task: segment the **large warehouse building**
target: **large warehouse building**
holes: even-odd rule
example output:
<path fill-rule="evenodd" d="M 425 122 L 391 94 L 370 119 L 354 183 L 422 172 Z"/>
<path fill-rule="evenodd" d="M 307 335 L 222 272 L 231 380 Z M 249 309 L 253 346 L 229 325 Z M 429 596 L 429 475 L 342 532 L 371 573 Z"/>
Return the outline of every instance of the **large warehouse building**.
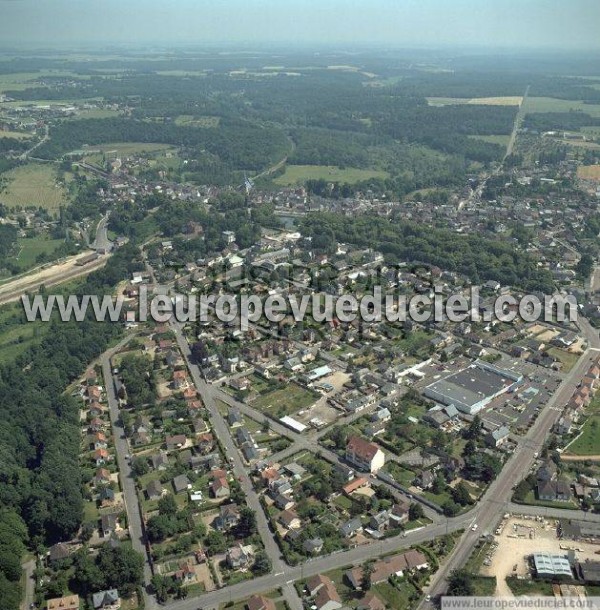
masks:
<path fill-rule="evenodd" d="M 495 398 L 505 392 L 512 390 L 522 380 L 522 376 L 511 371 L 504 370 L 482 361 L 477 361 L 469 367 L 431 384 L 425 388 L 424 395 L 437 402 L 447 406 L 453 405 L 461 412 L 472 415 L 480 411 Z"/>

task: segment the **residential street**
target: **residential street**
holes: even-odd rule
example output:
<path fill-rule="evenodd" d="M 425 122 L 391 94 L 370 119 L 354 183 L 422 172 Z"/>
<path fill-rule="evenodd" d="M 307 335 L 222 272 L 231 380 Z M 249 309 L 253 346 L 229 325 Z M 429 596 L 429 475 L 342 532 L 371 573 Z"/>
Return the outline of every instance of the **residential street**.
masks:
<path fill-rule="evenodd" d="M 133 548 L 144 556 L 144 582 L 149 585 L 152 575 L 152 571 L 145 545 L 145 538 L 137 493 L 129 459 L 130 449 L 119 416 L 118 400 L 116 394 L 110 359 L 131 337 L 129 337 L 112 350 L 104 354 L 101 358 L 101 364 L 106 387 L 106 394 L 110 412 L 110 418 L 113 429 L 115 448 L 124 500 L 127 511 L 129 530 L 132 541 Z M 150 610 L 156 607 L 156 603 L 153 597 L 146 590 L 145 601 L 145 607 Z"/>

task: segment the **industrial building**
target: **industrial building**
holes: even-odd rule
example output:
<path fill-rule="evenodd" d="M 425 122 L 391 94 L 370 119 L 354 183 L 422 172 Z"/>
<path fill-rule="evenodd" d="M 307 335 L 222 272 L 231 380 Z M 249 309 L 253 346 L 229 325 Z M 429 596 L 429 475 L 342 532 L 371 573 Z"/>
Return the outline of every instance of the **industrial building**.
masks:
<path fill-rule="evenodd" d="M 431 384 L 424 389 L 424 395 L 440 404 L 448 406 L 452 405 L 461 412 L 472 415 L 480 411 L 496 397 L 508 391 L 512 391 L 522 380 L 522 376 L 514 372 L 501 369 L 482 361 L 478 360 L 469 367 Z"/>
<path fill-rule="evenodd" d="M 532 555 L 533 566 L 535 570 L 535 573 L 538 578 L 555 578 L 559 577 L 568 578 L 573 578 L 572 563 L 574 560 L 574 555 L 571 551 L 569 554 L 562 554 L 560 555 L 548 553 L 536 553 Z"/>

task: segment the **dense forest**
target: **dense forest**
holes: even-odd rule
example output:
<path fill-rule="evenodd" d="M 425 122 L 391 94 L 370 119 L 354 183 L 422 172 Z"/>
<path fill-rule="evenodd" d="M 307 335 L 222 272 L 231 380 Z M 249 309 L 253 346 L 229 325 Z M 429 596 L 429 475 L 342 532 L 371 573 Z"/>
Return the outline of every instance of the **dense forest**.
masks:
<path fill-rule="evenodd" d="M 0 403 L 4 407 L 0 426 L 0 548 L 13 548 L 15 556 L 0 551 L 0 597 L 3 601 L 3 608 L 18 608 L 18 604 L 7 601 L 20 599 L 20 573 L 13 564 L 15 558 L 20 559 L 25 542 L 34 548 L 72 537 L 79 529 L 83 515 L 82 486 L 79 464 L 79 403 L 73 396 L 64 393 L 68 385 L 82 374 L 88 364 L 101 353 L 120 332 L 119 326 L 91 321 L 66 323 L 54 320 L 44 337 L 12 362 L 0 366 Z M 111 290 L 115 283 L 136 267 L 137 248 L 126 246 L 114 255 L 109 266 L 90 275 L 80 288 L 82 294 L 102 294 Z M 23 525 L 15 514 L 21 514 Z"/>
<path fill-rule="evenodd" d="M 336 242 L 350 243 L 362 247 L 370 247 L 384 254 L 388 263 L 395 264 L 402 262 L 419 261 L 463 274 L 476 284 L 481 281 L 492 280 L 531 291 L 554 292 L 550 272 L 538 268 L 535 260 L 526 253 L 519 251 L 511 244 L 477 235 L 459 235 L 452 231 L 412 222 L 396 220 L 392 221 L 372 216 L 349 218 L 327 213 L 318 213 L 306 218 L 302 226 L 303 233 L 312 237 L 314 247 L 318 250 L 330 253 L 335 251 Z"/>

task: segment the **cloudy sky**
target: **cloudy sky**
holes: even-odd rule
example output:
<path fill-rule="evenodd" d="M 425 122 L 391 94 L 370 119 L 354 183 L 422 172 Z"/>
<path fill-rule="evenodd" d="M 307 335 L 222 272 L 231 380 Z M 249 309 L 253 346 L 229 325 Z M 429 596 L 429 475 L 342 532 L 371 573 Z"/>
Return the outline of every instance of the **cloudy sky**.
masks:
<path fill-rule="evenodd" d="M 482 45 L 511 48 L 551 47 L 557 49 L 600 49 L 600 0 L 112 0 L 0 0 L 0 43 L 72 44 L 89 42 L 138 43 L 258 43 L 262 42 L 327 43 L 376 43 L 405 47 L 409 46 Z"/>

